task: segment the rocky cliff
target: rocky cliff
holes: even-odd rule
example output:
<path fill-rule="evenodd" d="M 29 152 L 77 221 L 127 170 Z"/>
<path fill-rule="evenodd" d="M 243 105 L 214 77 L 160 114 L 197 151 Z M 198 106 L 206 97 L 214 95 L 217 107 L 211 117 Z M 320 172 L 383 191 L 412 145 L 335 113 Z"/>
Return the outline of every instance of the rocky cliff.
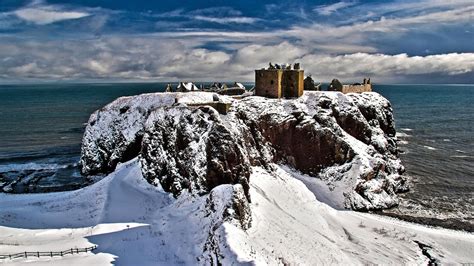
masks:
<path fill-rule="evenodd" d="M 402 175 L 404 169 L 398 157 L 393 115 L 390 103 L 377 93 L 347 94 L 336 92 L 307 92 L 300 98 L 287 100 L 250 97 L 239 100 L 211 93 L 195 92 L 191 93 L 159 93 L 120 98 L 92 114 L 87 126 L 82 145 L 81 168 L 85 175 L 112 172 L 117 164 L 138 156 L 143 175 L 150 183 L 162 186 L 164 190 L 173 193 L 177 198 L 184 190 L 196 195 L 208 194 L 214 187 L 223 184 L 240 184 L 249 202 L 249 179 L 253 166 L 260 166 L 270 171 L 278 164 L 285 165 L 316 179 L 326 186 L 336 205 L 357 210 L 372 210 L 392 207 L 398 203 L 396 193 L 407 190 L 406 180 Z M 219 114 L 216 110 L 204 104 L 215 101 L 224 101 L 233 103 L 227 115 Z"/>

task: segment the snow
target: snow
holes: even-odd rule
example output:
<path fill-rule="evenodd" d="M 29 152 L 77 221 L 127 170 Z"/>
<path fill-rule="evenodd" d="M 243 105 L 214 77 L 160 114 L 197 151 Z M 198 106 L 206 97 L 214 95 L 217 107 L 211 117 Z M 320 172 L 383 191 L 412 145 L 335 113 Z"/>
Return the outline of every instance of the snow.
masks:
<path fill-rule="evenodd" d="M 235 85 L 240 88 L 242 89 L 246 89 L 244 85 L 242 83 L 236 82 Z"/>
<path fill-rule="evenodd" d="M 296 264 L 367 264 L 371 263 L 382 264 L 426 264 L 428 260 L 414 240 L 431 246 L 430 253 L 442 263 L 457 263 L 473 261 L 474 235 L 472 234 L 441 229 L 435 229 L 396 220 L 391 218 L 350 211 L 336 210 L 318 200 L 304 184 L 294 177 L 294 173 L 287 168 L 279 168 L 276 175 L 272 174 L 261 168 L 255 168 L 251 180 L 253 225 L 246 233 L 231 225 L 226 225 L 230 247 L 238 256 L 240 262 L 255 262 L 259 264 L 281 264 L 285 263 Z"/>
<path fill-rule="evenodd" d="M 177 90 L 184 91 L 197 91 L 198 89 L 198 88 L 194 83 L 190 82 L 182 82 L 177 86 Z"/>
<path fill-rule="evenodd" d="M 187 104 L 206 103 L 212 102 L 216 100 L 230 102 L 232 98 L 208 92 L 190 92 L 182 93 L 179 92 L 175 93 L 151 93 L 119 98 L 102 108 L 96 111 L 90 116 L 83 138 L 81 150 L 81 171 L 86 174 L 93 174 L 103 171 L 104 169 L 113 170 L 116 162 L 120 161 L 127 151 L 128 147 L 133 146 L 136 141 L 139 140 L 143 133 L 144 125 L 149 115 L 153 110 L 171 106 L 177 103 Z"/>
<path fill-rule="evenodd" d="M 118 165 L 115 171 L 100 181 L 88 187 L 75 191 L 44 194 L 26 194 L 20 195 L 0 194 L 0 253 L 12 253 L 28 251 L 59 251 L 75 247 L 82 248 L 98 244 L 98 249 L 91 253 L 84 253 L 51 258 L 36 258 L 5 260 L 6 264 L 65 265 L 176 265 L 215 264 L 218 258 L 223 265 L 249 262 L 259 264 L 358 264 L 376 263 L 425 264 L 429 261 L 414 240 L 429 245 L 428 253 L 442 263 L 465 263 L 474 261 L 474 234 L 427 227 L 371 214 L 335 209 L 317 199 L 321 190 L 308 188 L 302 180 L 303 176 L 291 168 L 273 165 L 274 171 L 269 171 L 259 167 L 253 167 L 250 183 L 252 223 L 250 229 L 244 230 L 238 222 L 224 218 L 224 213 L 232 214 L 229 203 L 236 191 L 241 191 L 240 185 L 222 185 L 214 188 L 209 194 L 199 197 L 184 193 L 176 199 L 158 187 L 148 184 L 142 176 L 137 159 Z"/>
<path fill-rule="evenodd" d="M 371 214 L 348 211 L 348 200 L 354 209 L 383 208 L 394 205 L 397 199 L 394 192 L 383 190 L 384 182 L 399 183 L 397 169 L 403 169 L 398 157 L 385 157 L 376 150 L 389 149 L 395 133 L 386 129 L 392 122 L 390 103 L 377 93 L 345 94 L 334 92 L 307 92 L 300 98 L 293 100 L 249 97 L 239 101 L 212 93 L 190 92 L 150 94 L 120 98 L 94 113 L 90 118 L 84 138 L 83 151 L 83 171 L 97 171 L 106 165 L 115 170 L 97 183 L 75 191 L 45 194 L 0 195 L 0 253 L 7 254 L 22 252 L 52 251 L 99 246 L 91 253 L 84 253 L 51 258 L 34 258 L 0 261 L 8 264 L 99 265 L 121 264 L 126 265 L 207 265 L 248 263 L 261 265 L 290 264 L 427 264 L 430 259 L 440 263 L 465 263 L 474 262 L 474 234 L 427 227 Z M 194 171 L 198 177 L 203 177 L 208 160 L 203 155 L 204 143 L 209 137 L 209 128 L 217 124 L 224 124 L 236 143 L 250 135 L 249 123 L 242 123 L 242 113 L 250 123 L 266 115 L 277 125 L 299 113 L 305 113 L 298 124 L 303 126 L 313 123 L 315 127 L 340 132 L 337 136 L 353 150 L 355 156 L 349 161 L 328 166 L 314 176 L 306 175 L 288 166 L 271 163 L 272 151 L 268 145 L 243 148 L 237 147 L 245 162 L 263 158 L 270 162 L 265 167 L 253 166 L 250 178 L 250 204 L 241 184 L 227 184 L 194 193 L 188 189 L 181 190 L 177 198 L 164 191 L 159 182 L 148 183 L 142 174 L 145 167 L 137 158 L 116 166 L 103 164 L 120 162 L 127 149 L 158 121 L 158 127 L 180 122 L 180 132 L 191 138 L 187 147 L 178 151 L 190 154 L 186 169 Z M 334 113 L 348 118 L 350 113 L 362 124 L 370 124 L 371 138 L 355 137 L 343 130 L 337 123 Z M 181 104 L 198 104 L 215 101 L 233 102 L 231 112 L 223 116 L 212 110 L 205 114 L 193 111 Z M 155 163 L 167 153 L 156 149 Z M 390 170 L 374 176 L 382 166 Z M 100 156 L 111 154 L 106 161 Z M 320 122 L 314 122 L 314 116 L 319 116 Z M 421 246 L 428 245 L 423 254 Z"/>
<path fill-rule="evenodd" d="M 0 225 L 0 252 L 9 254 L 27 251 L 60 251 L 72 248 L 82 248 L 98 245 L 94 253 L 68 255 L 63 258 L 46 258 L 18 259 L 6 262 L 21 264 L 27 261 L 61 265 L 67 263 L 71 265 L 109 265 L 113 263 L 129 265 L 184 264 L 195 264 L 203 254 L 202 248 L 208 237 L 208 231 L 215 227 L 213 222 L 221 222 L 222 209 L 209 214 L 206 207 L 209 197 L 194 197 L 183 194 L 179 199 L 175 199 L 157 187 L 148 184 L 141 174 L 138 162 L 136 159 L 119 166 L 115 172 L 93 185 L 76 191 L 46 194 L 26 194 L 22 195 L 0 194 Z M 232 184 L 215 189 L 230 196 L 234 190 Z M 213 201 L 218 202 L 219 198 L 224 202 L 229 201 L 214 194 Z M 222 202 L 221 209 L 225 207 Z"/>

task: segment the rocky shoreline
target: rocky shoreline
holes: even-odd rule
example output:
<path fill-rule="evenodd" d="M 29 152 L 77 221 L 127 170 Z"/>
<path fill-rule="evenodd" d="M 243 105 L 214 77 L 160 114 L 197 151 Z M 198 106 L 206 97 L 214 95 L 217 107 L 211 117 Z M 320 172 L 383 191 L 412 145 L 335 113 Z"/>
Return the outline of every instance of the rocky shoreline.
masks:
<path fill-rule="evenodd" d="M 436 218 L 432 217 L 418 216 L 410 214 L 404 214 L 396 207 L 392 209 L 374 211 L 375 215 L 376 214 L 392 217 L 409 222 L 430 226 L 434 227 L 438 227 L 455 230 L 460 230 L 472 233 L 474 232 L 474 226 L 472 222 L 459 220 L 454 218 Z"/>

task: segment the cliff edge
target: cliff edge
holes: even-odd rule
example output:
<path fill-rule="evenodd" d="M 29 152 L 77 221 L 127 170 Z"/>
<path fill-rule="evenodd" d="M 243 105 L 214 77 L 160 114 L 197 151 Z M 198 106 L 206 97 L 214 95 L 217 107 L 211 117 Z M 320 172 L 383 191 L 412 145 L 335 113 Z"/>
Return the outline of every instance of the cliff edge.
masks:
<path fill-rule="evenodd" d="M 392 207 L 398 204 L 397 193 L 407 190 L 406 180 L 402 175 L 404 169 L 398 156 L 393 115 L 390 102 L 375 92 L 356 94 L 344 94 L 337 92 L 308 91 L 300 98 L 284 100 L 253 97 L 236 100 L 226 96 L 203 92 L 181 93 L 158 93 L 119 98 L 91 115 L 83 138 L 81 158 L 81 171 L 87 175 L 112 173 L 117 164 L 138 156 L 142 173 L 148 182 L 160 186 L 177 197 L 184 191 L 197 195 L 207 194 L 215 187 L 222 184 L 241 184 L 246 199 L 250 202 L 249 181 L 254 166 L 262 167 L 270 172 L 275 171 L 277 165 L 283 165 L 299 171 L 306 181 L 314 179 L 318 191 L 322 192 L 330 205 L 341 208 L 351 208 L 355 210 L 372 210 Z M 206 104 L 216 101 L 233 103 L 225 116 Z"/>

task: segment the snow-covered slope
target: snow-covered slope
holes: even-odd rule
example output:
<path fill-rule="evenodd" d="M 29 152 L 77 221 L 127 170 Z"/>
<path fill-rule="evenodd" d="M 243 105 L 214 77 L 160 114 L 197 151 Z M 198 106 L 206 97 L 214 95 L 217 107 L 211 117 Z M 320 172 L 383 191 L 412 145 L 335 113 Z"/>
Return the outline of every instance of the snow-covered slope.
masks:
<path fill-rule="evenodd" d="M 249 190 L 252 201 L 248 206 L 241 185 L 224 184 L 213 188 L 209 194 L 199 196 L 184 192 L 176 199 L 161 189 L 146 182 L 142 175 L 139 162 L 135 159 L 117 167 L 116 171 L 91 186 L 76 191 L 46 194 L 0 195 L 0 253 L 14 253 L 28 251 L 58 251 L 70 248 L 98 245 L 94 253 L 67 255 L 63 257 L 18 259 L 3 261 L 8 264 L 63 265 L 171 265 L 181 264 L 194 265 L 255 263 L 260 264 L 323 264 L 411 263 L 426 264 L 430 259 L 444 263 L 453 262 L 460 263 L 474 261 L 474 234 L 441 229 L 435 229 L 374 215 L 334 209 L 318 200 L 312 192 L 299 180 L 302 174 L 290 168 L 272 164 L 271 171 L 261 167 L 252 167 Z"/>
<path fill-rule="evenodd" d="M 197 197 L 184 193 L 179 199 L 175 199 L 161 189 L 151 185 L 142 177 L 137 159 L 120 166 L 115 172 L 91 186 L 72 192 L 14 195 L 0 194 L 0 254 L 10 254 L 27 251 L 60 251 L 72 248 L 81 248 L 98 245 L 94 253 L 65 256 L 64 258 L 39 258 L 19 259 L 5 262 L 23 263 L 27 261 L 36 262 L 55 262 L 60 265 L 68 264 L 81 265 L 107 265 L 113 262 L 124 265 L 188 264 L 210 264 L 219 253 L 219 243 L 223 243 L 215 232 L 224 221 L 241 228 L 248 228 L 250 221 L 250 214 L 238 211 L 250 209 L 239 205 L 247 205 L 241 185 L 225 185 L 217 187 L 205 197 Z"/>

